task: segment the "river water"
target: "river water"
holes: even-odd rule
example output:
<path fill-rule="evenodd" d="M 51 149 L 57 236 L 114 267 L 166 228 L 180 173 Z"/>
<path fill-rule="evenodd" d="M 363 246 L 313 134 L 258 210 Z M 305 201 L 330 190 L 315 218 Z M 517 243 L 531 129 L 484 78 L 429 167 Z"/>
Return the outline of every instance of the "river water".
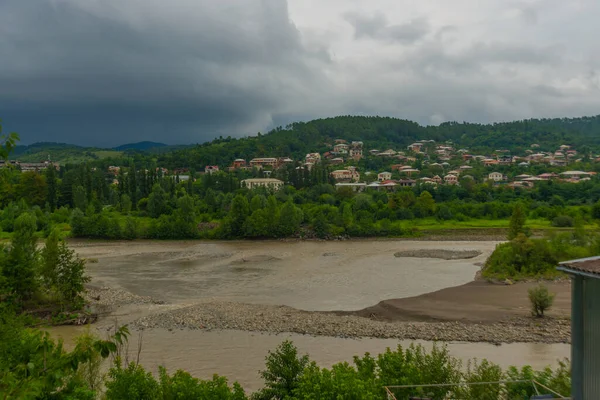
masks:
<path fill-rule="evenodd" d="M 285 305 L 306 310 L 356 310 L 373 305 L 384 299 L 415 296 L 448 287 L 460 285 L 471 281 L 479 268 L 475 263 L 483 262 L 494 248 L 496 242 L 457 242 L 385 241 L 306 242 L 135 242 L 131 243 L 75 242 L 73 246 L 81 256 L 98 262 L 87 264 L 95 285 L 121 288 L 139 295 L 146 295 L 177 305 L 209 300 Z M 354 355 L 381 353 L 386 347 L 407 346 L 415 341 L 431 348 L 432 342 L 382 339 L 350 339 L 326 337 L 313 337 L 295 334 L 273 335 L 239 331 L 167 330 L 156 329 L 143 332 L 141 362 L 152 371 L 162 364 L 171 370 L 184 369 L 198 377 L 209 378 L 215 373 L 237 380 L 247 389 L 254 390 L 261 386 L 258 371 L 263 368 L 265 355 L 286 338 L 292 339 L 302 353 L 306 353 L 321 366 L 326 367 L 341 361 L 351 361 Z M 473 358 L 486 358 L 503 366 L 528 364 L 540 369 L 570 355 L 569 344 L 549 344 L 519 343 L 497 346 L 485 343 L 448 343 L 450 353 L 466 362 Z M 395 258 L 393 253 L 410 249 L 480 250 L 483 254 L 473 259 L 448 261 L 435 259 Z M 61 327 L 52 329 L 53 333 L 69 342 L 85 328 Z M 143 315 L 150 311 L 126 307 L 118 311 L 121 318 Z M 132 353 L 136 353 L 138 337 L 134 334 L 131 340 Z"/>

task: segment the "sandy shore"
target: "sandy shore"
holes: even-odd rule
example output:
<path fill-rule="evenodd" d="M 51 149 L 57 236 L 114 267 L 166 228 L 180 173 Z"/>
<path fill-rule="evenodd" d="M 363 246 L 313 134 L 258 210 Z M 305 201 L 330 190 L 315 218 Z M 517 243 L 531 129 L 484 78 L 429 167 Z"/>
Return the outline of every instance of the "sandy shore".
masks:
<path fill-rule="evenodd" d="M 515 318 L 530 317 L 530 306 L 528 296 L 528 289 L 538 283 L 521 283 L 510 285 L 492 284 L 482 280 L 478 280 L 459 286 L 453 287 L 414 297 L 398 299 L 385 300 L 374 306 L 348 314 L 386 321 L 458 321 L 476 323 L 489 323 L 500 322 Z M 571 288 L 570 281 L 546 282 L 545 284 L 551 292 L 556 294 L 554 305 L 548 312 L 548 317 L 560 319 L 569 318 L 571 303 Z"/>
<path fill-rule="evenodd" d="M 318 336 L 349 338 L 371 338 L 425 340 L 433 341 L 506 343 L 523 342 L 548 343 L 570 343 L 569 297 L 570 287 L 568 282 L 549 283 L 550 290 L 556 293 L 556 304 L 545 319 L 532 318 L 527 307 L 527 290 L 533 283 L 510 285 L 493 285 L 480 280 L 465 285 L 446 289 L 417 297 L 384 301 L 375 306 L 355 312 L 313 312 L 298 310 L 291 307 L 230 302 L 205 302 L 189 305 L 159 304 L 151 299 L 128 294 L 122 291 L 105 288 L 92 290 L 90 300 L 103 307 L 112 307 L 115 312 L 120 313 L 126 308 L 130 318 L 121 320 L 138 330 L 157 329 L 177 330 L 184 329 L 212 331 L 217 330 L 234 330 L 269 333 L 294 333 Z"/>
<path fill-rule="evenodd" d="M 566 281 L 547 284 L 556 295 L 555 304 L 544 320 L 530 317 L 527 289 L 534 284 L 494 285 L 478 280 L 469 282 L 495 246 L 493 242 L 449 242 L 355 241 L 318 243 L 287 243 L 271 242 L 191 242 L 79 243 L 75 247 L 83 257 L 99 259 L 89 267 L 97 288 L 90 291 L 89 300 L 109 318 L 118 315 L 121 322 L 142 329 L 192 329 L 215 330 L 231 329 L 253 332 L 282 333 L 287 332 L 330 337 L 360 337 L 501 343 L 522 342 L 562 343 L 570 341 L 570 283 Z"/>

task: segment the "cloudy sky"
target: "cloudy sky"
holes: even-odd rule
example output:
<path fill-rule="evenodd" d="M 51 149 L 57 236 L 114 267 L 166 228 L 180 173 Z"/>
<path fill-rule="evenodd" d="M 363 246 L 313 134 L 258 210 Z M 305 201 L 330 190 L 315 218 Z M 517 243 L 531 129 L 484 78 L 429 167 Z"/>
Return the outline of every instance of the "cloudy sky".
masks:
<path fill-rule="evenodd" d="M 53 141 L 106 146 L 144 140 L 177 143 L 203 142 L 217 136 L 244 136 L 299 120 L 346 114 L 395 116 L 433 125 L 447 120 L 487 122 L 539 117 L 596 115 L 600 112 L 600 29 L 597 20 L 600 8 L 598 0 L 286 0 L 12 0 L 0 0 L 0 116 L 6 129 L 20 132 L 23 143 Z"/>

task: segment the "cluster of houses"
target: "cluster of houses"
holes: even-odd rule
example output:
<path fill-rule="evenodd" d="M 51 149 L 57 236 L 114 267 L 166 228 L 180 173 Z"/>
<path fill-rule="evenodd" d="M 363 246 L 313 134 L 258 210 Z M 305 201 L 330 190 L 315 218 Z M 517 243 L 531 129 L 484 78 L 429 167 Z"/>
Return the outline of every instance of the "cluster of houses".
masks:
<path fill-rule="evenodd" d="M 18 169 L 24 172 L 30 171 L 35 172 L 40 172 L 45 170 L 51 167 L 55 168 L 57 171 L 61 169 L 59 163 L 53 162 L 49 160 L 33 163 L 22 162 L 15 160 L 11 160 L 7 161 L 3 160 L 0 160 L 0 168 L 4 168 L 10 166 Z"/>
<path fill-rule="evenodd" d="M 333 170 L 330 174 L 338 187 L 350 187 L 354 190 L 372 189 L 390 191 L 402 187 L 410 187 L 420 184 L 443 185 L 458 185 L 461 180 L 476 179 L 469 172 L 475 164 L 488 167 L 514 165 L 525 167 L 535 163 L 542 163 L 552 166 L 564 166 L 579 160 L 577 151 L 566 145 L 561 145 L 555 152 L 540 152 L 538 144 L 532 144 L 524 156 L 513 156 L 506 150 L 496 150 L 492 156 L 471 154 L 467 149 L 455 149 L 451 142 L 438 144 L 433 140 L 421 140 L 411 144 L 403 151 L 370 149 L 367 154 L 370 157 L 389 159 L 391 171 L 378 172 L 376 180 L 369 171 L 361 174 L 356 166 L 352 165 L 341 167 L 349 162 L 355 163 L 365 156 L 363 142 L 337 139 L 330 145 L 332 150 L 322 153 L 308 153 L 301 162 L 296 162 L 288 157 L 260 157 L 249 160 L 237 159 L 225 169 L 230 172 L 240 170 L 260 170 L 263 177 L 243 180 L 242 185 L 249 188 L 264 187 L 278 189 L 285 185 L 283 181 L 271 177 L 272 172 L 292 164 L 297 169 L 311 170 L 314 165 L 324 162 L 331 166 L 340 165 L 340 169 Z M 514 187 L 533 187 L 536 181 L 557 180 L 575 183 L 591 179 L 596 173 L 581 171 L 566 171 L 558 174 L 546 173 L 535 176 L 527 174 L 522 174 L 510 179 L 503 173 L 494 171 L 488 174 L 485 180 Z M 414 166 L 417 160 L 430 171 L 440 171 L 429 176 L 422 176 L 422 172 Z M 181 169 L 170 173 L 179 176 L 182 181 L 189 179 L 189 169 Z M 207 165 L 204 169 L 204 174 L 214 174 L 220 171 L 218 165 Z M 117 177 L 120 167 L 111 166 L 108 171 Z M 170 172 L 161 168 L 163 176 Z M 393 174 L 400 179 L 392 179 Z M 600 162 L 600 157 L 595 161 Z"/>

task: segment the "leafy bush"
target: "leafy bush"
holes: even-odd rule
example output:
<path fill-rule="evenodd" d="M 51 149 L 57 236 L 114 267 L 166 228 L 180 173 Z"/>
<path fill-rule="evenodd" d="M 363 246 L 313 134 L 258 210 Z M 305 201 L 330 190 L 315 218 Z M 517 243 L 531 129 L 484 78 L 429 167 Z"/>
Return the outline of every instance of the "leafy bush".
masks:
<path fill-rule="evenodd" d="M 574 225 L 574 220 L 572 217 L 565 215 L 559 215 L 552 220 L 552 226 L 555 227 L 573 227 Z"/>
<path fill-rule="evenodd" d="M 555 295 L 550 293 L 545 285 L 540 284 L 539 286 L 533 287 L 528 290 L 529 299 L 531 304 L 532 310 L 532 314 L 538 317 L 543 317 L 545 311 L 551 307 L 553 303 Z"/>
<path fill-rule="evenodd" d="M 552 253 L 552 250 L 548 241 L 543 239 L 529 239 L 524 234 L 520 234 L 513 240 L 506 243 L 499 244 L 486 262 L 482 275 L 487 278 L 495 278 L 502 279 L 509 278 L 519 279 L 523 277 L 542 276 L 555 276 L 556 272 L 555 268 L 558 262 Z"/>

